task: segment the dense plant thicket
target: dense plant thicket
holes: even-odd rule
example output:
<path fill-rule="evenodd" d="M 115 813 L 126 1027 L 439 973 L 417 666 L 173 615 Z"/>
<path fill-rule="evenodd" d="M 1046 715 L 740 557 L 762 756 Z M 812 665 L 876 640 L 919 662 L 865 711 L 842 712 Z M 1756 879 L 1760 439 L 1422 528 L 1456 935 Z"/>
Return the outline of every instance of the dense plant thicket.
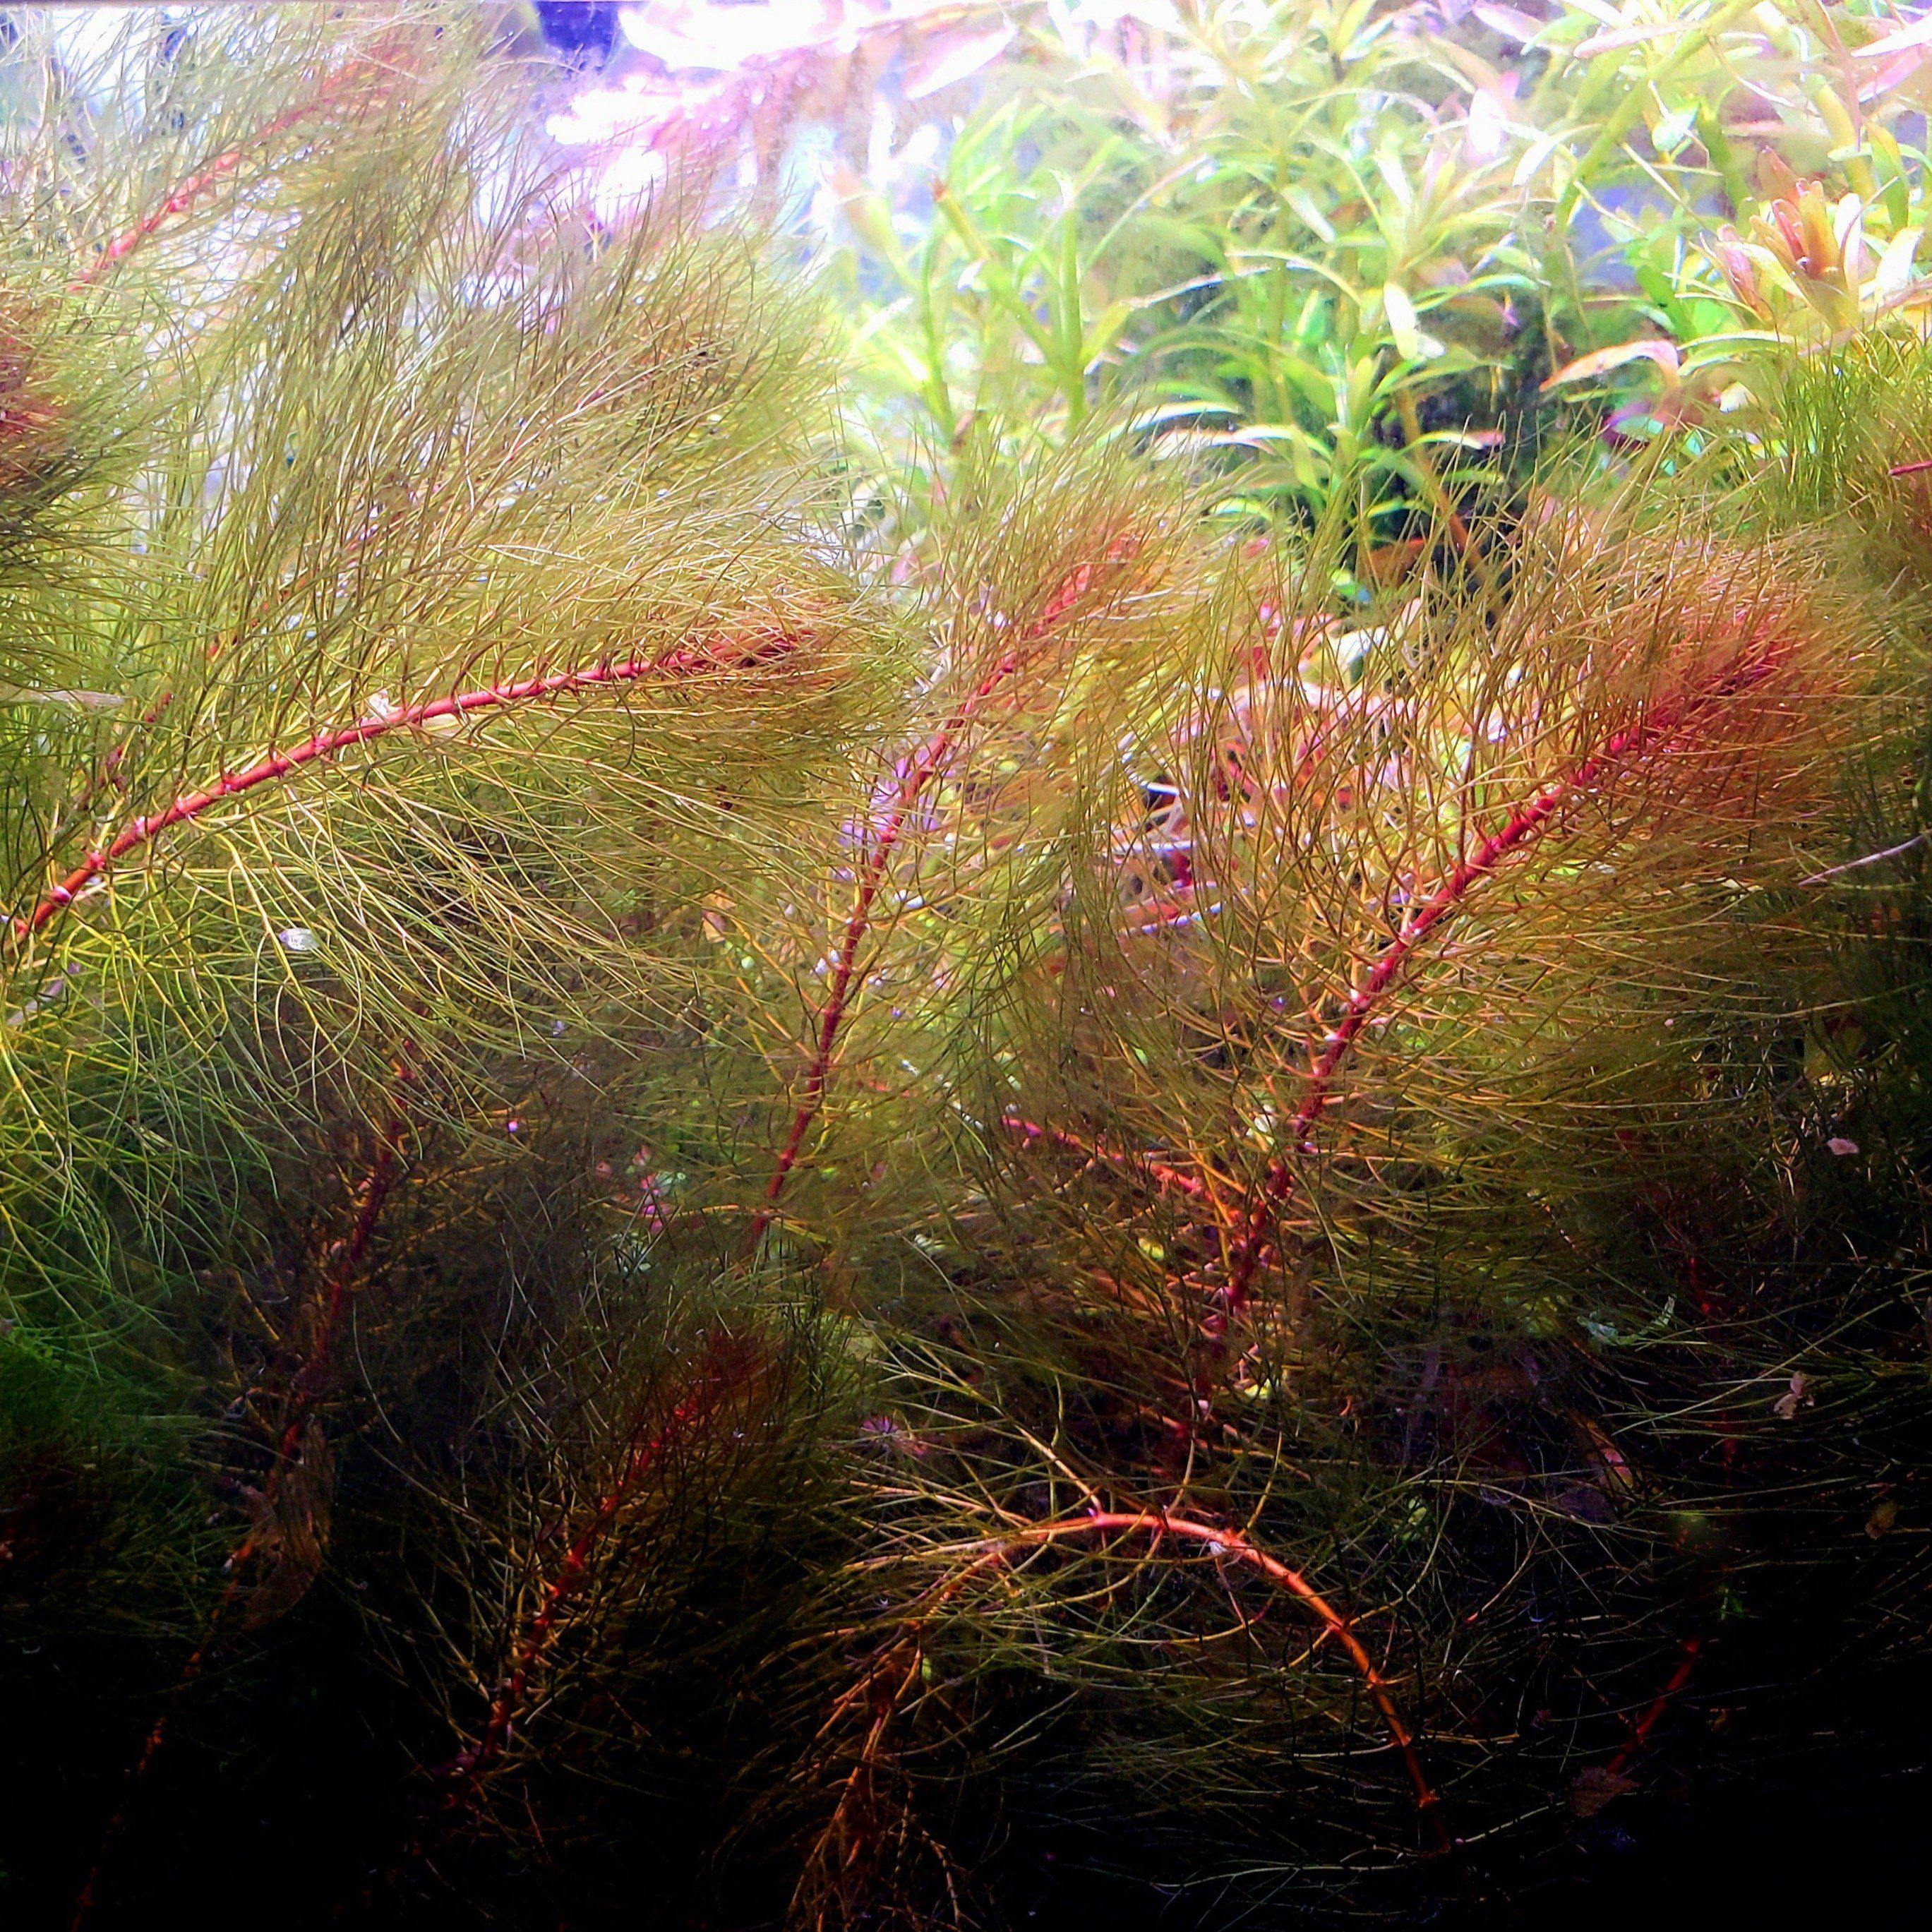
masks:
<path fill-rule="evenodd" d="M 0 1698 L 32 1760 L 0 1827 L 9 1914 L 38 1924 L 256 1899 L 286 1923 L 996 1925 L 1046 1909 L 1275 1923 L 1319 1904 L 1495 1896 L 1554 1835 L 1700 1756 L 1748 1766 L 1806 1696 L 1870 1719 L 1922 1706 L 1928 1333 L 1927 652 L 1932 628 L 1932 354 L 1885 316 L 1839 344 L 1759 345 L 1741 406 L 1612 473 L 1585 452 L 1421 532 L 1405 573 L 1372 580 L 1379 459 L 1334 445 L 1319 502 L 1230 527 L 1222 476 L 1144 460 L 1112 416 L 1034 445 L 968 424 L 882 545 L 836 424 L 832 326 L 694 187 L 602 221 L 530 131 L 532 76 L 475 11 L 278 10 L 133 26 L 119 66 L 82 91 L 13 43 L 0 295 L 0 732 L 8 921 L 0 939 Z"/>
<path fill-rule="evenodd" d="M 634 183 L 644 149 L 724 158 L 750 200 L 832 244 L 848 316 L 854 410 L 882 470 L 880 517 L 910 524 L 968 424 L 1022 448 L 1080 432 L 1097 407 L 1154 454 L 1211 470 L 1224 513 L 1310 517 L 1347 490 L 1384 574 L 1404 560 L 1418 506 L 1435 515 L 1520 475 L 1566 397 L 1603 416 L 1618 443 L 1700 424 L 1737 404 L 1753 348 L 1769 337 L 1816 340 L 1922 303 L 1914 267 L 1924 232 L 1925 32 L 1880 5 L 1532 0 L 1526 6 L 1312 0 L 1085 0 L 899 7 L 876 14 L 802 0 L 743 8 L 693 0 L 632 12 L 607 83 L 579 97 L 566 128 L 614 185 Z"/>

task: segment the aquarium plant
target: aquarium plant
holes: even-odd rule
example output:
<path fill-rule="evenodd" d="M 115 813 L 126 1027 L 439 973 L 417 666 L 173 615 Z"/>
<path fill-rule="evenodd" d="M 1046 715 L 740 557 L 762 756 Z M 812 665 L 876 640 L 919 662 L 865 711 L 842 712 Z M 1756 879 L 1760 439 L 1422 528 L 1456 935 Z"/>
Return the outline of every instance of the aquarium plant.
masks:
<path fill-rule="evenodd" d="M 1821 1699 L 1876 1754 L 1924 1708 L 1928 652 L 1932 608 L 1932 356 L 1882 302 L 1814 341 L 1740 331 L 1736 406 L 1611 465 L 1557 436 L 1511 490 L 1464 504 L 1449 474 L 1337 442 L 1294 516 L 1231 518 L 1222 466 L 1157 452 L 1104 394 L 1037 436 L 962 413 L 933 472 L 872 468 L 843 422 L 836 307 L 698 162 L 616 210 L 540 134 L 561 79 L 487 10 L 411 7 L 138 16 L 94 66 L 56 62 L 37 22 L 8 46 L 0 319 L 0 717 L 8 898 L 0 937 L 0 1684 L 34 1766 L 0 1831 L 0 1874 L 22 1922 L 110 1926 L 170 1909 L 324 1923 L 914 1927 L 1094 1914 L 1219 1925 L 1502 1899 L 1551 1845 L 1684 1774 L 1762 1764 Z M 1372 572 L 1391 473 L 1415 482 L 1404 567 Z"/>

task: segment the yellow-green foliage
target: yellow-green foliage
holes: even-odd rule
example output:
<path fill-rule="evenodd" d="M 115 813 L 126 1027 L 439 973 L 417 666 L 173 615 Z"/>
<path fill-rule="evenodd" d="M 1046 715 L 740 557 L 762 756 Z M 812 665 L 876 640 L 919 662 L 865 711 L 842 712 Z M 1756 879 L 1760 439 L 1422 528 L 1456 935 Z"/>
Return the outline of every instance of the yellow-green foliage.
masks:
<path fill-rule="evenodd" d="M 1228 537 L 1214 499 L 1099 428 L 1018 457 L 997 426 L 963 434 L 889 571 L 851 548 L 828 360 L 812 302 L 690 188 L 600 227 L 530 136 L 536 85 L 477 12 L 284 10 L 132 25 L 127 68 L 52 91 L 32 34 L 12 46 L 1 384 L 0 728 L 8 923 L 0 929 L 0 1610 L 10 1631 L 0 1708 L 62 1738 L 3 1841 L 33 1906 L 106 1921 L 221 1884 L 316 1924 L 337 1910 L 592 1925 L 650 1906 L 667 1924 L 997 1920 L 1048 1862 L 1242 1916 L 1241 1874 L 1326 1874 L 1537 1839 L 1554 1806 L 1630 1795 L 1695 1690 L 1796 1682 L 1822 1652 L 1889 1670 L 1922 1581 L 1924 737 L 1928 354 L 1904 335 L 1768 362 L 1700 459 L 1668 448 L 1621 482 L 1555 465 L 1510 520 L 1438 520 L 1396 582 L 1358 589 L 1376 498 L 1352 470 L 1293 538 Z"/>

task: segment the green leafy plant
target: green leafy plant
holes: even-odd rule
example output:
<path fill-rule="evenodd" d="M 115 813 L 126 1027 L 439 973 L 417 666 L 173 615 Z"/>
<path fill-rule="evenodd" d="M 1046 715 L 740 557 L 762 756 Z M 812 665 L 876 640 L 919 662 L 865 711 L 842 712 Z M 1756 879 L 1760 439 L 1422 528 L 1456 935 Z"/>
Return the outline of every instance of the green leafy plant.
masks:
<path fill-rule="evenodd" d="M 1931 366 L 1894 320 L 1799 353 L 1764 344 L 1748 410 L 1621 472 L 1585 448 L 1548 453 L 1504 513 L 1472 514 L 1451 444 L 1329 445 L 1323 482 L 1264 544 L 1227 505 L 1225 448 L 1192 469 L 1126 434 L 1094 380 L 1092 295 L 1062 285 L 996 172 L 948 216 L 940 261 L 999 365 L 974 376 L 940 463 L 873 472 L 897 542 L 855 542 L 824 309 L 697 176 L 598 219 L 532 127 L 548 74 L 440 8 L 137 20 L 94 71 L 52 74 L 30 32 L 8 50 L 1 930 L 0 1612 L 7 1708 L 45 1720 L 40 1788 L 7 1822 L 4 1862 L 29 1910 L 84 1924 L 178 1905 L 218 1882 L 300 1923 L 896 1924 L 1274 1910 L 1274 1886 L 1346 1904 L 1502 1887 L 1560 1829 L 1708 1748 L 1690 1720 L 1732 1712 L 1732 1762 L 1770 1748 L 1798 1686 L 1881 1746 L 1922 1660 Z M 1401 222 L 1352 215 L 1380 308 L 1346 326 L 1405 330 Z M 1050 386 L 1062 418 L 1016 428 L 993 380 Z M 1436 358 L 1371 359 L 1415 406 Z M 1065 200 L 1047 212 L 1076 266 L 1089 243 Z"/>
<path fill-rule="evenodd" d="M 1832 332 L 1913 299 L 1924 160 L 1895 130 L 1918 112 L 1924 49 L 1912 29 L 1856 8 L 1477 8 L 1452 27 L 1424 8 L 1238 5 L 1018 14 L 1021 38 L 976 80 L 982 102 L 938 159 L 914 136 L 896 169 L 837 174 L 849 226 L 865 415 L 896 471 L 922 480 L 976 415 L 997 421 L 1018 442 L 1074 432 L 1096 408 L 1193 464 L 1208 452 L 1227 479 L 1225 508 L 1248 519 L 1318 516 L 1343 478 L 1381 574 L 1406 566 L 1422 523 L 1450 531 L 1474 503 L 1505 499 L 1574 386 L 1612 378 L 1612 430 L 1632 437 L 1712 411 L 1739 379 L 1738 356 L 1767 335 Z M 1798 176 L 1832 173 L 1830 262 L 1807 271 Z"/>

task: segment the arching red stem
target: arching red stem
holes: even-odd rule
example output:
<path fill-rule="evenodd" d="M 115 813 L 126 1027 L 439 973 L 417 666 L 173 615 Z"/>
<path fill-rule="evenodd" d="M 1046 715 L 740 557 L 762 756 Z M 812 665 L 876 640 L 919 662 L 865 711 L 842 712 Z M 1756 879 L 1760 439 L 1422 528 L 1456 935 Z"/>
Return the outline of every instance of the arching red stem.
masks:
<path fill-rule="evenodd" d="M 1339 1074 L 1360 1036 L 1432 934 L 1460 912 L 1474 887 L 1535 841 L 1569 802 L 1598 785 L 1615 766 L 1676 736 L 1713 706 L 1760 682 L 1775 669 L 1783 654 L 1774 651 L 1730 669 L 1705 688 L 1614 732 L 1570 772 L 1540 789 L 1448 873 L 1411 914 L 1369 974 L 1350 994 L 1343 1018 L 1325 1040 L 1305 1079 L 1304 1097 L 1286 1131 L 1287 1146 L 1300 1154 L 1332 1098 Z M 1222 1298 L 1226 1316 L 1238 1314 L 1266 1250 L 1276 1211 L 1294 1187 L 1294 1168 L 1279 1156 L 1271 1162 L 1259 1197 L 1246 1216 L 1247 1225 L 1233 1252 Z"/>
<path fill-rule="evenodd" d="M 1198 1544 L 1255 1570 L 1302 1602 L 1330 1636 L 1348 1652 L 1402 1759 L 1416 1802 L 1438 1854 L 1454 1851 L 1440 1799 L 1426 1774 L 1418 1743 L 1382 1675 L 1345 1617 L 1297 1570 L 1262 1550 L 1243 1534 L 1200 1520 L 1150 1510 L 1091 1513 L 1034 1525 L 986 1540 L 976 1555 L 927 1594 L 910 1632 L 874 1660 L 860 1684 L 841 1697 L 826 1726 L 884 1684 L 892 1684 L 884 1696 L 873 1696 L 872 1719 L 830 1817 L 816 1838 L 794 1900 L 795 1908 L 814 1868 L 822 1864 L 867 1784 L 892 1718 L 916 1678 L 923 1655 L 922 1634 L 932 1619 L 974 1577 L 1004 1563 L 1017 1550 L 1094 1536 L 1144 1535 L 1156 1543 L 1166 1534 Z"/>
<path fill-rule="evenodd" d="M 1002 1560 L 1017 1549 L 1098 1536 L 1144 1536 L 1156 1542 L 1166 1535 L 1202 1546 L 1262 1575 L 1299 1600 L 1351 1658 L 1402 1759 L 1418 1807 L 1439 1851 L 1454 1850 L 1439 1798 L 1426 1775 L 1416 1738 L 1402 1716 L 1392 1690 L 1348 1619 L 1297 1570 L 1263 1550 L 1238 1529 L 1156 1509 L 1094 1512 L 1028 1526 L 986 1540 L 975 1568 L 985 1568 Z"/>
<path fill-rule="evenodd" d="M 998 1554 L 1018 1546 L 1048 1544 L 1096 1534 L 1170 1535 L 1208 1546 L 1261 1574 L 1298 1599 L 1347 1653 L 1360 1674 L 1401 1756 L 1420 1812 L 1441 1851 L 1454 1849 L 1437 1795 L 1426 1778 L 1414 1735 L 1402 1717 L 1390 1688 L 1348 1620 L 1298 1570 L 1260 1549 L 1238 1530 L 1159 1510 L 1102 1512 L 1036 1525 L 998 1540 Z"/>
<path fill-rule="evenodd" d="M 675 678 L 753 666 L 785 655 L 795 647 L 795 640 L 782 632 L 726 650 L 688 648 L 659 658 L 606 661 L 586 667 L 430 700 L 316 734 L 289 751 L 269 754 L 238 773 L 227 774 L 202 790 L 182 795 L 160 813 L 136 819 L 105 847 L 90 854 L 30 910 L 11 922 L 10 936 L 16 942 L 42 931 L 88 886 L 110 872 L 122 859 L 224 801 L 280 780 L 310 764 L 328 761 L 358 746 L 442 720 L 658 677 Z"/>

